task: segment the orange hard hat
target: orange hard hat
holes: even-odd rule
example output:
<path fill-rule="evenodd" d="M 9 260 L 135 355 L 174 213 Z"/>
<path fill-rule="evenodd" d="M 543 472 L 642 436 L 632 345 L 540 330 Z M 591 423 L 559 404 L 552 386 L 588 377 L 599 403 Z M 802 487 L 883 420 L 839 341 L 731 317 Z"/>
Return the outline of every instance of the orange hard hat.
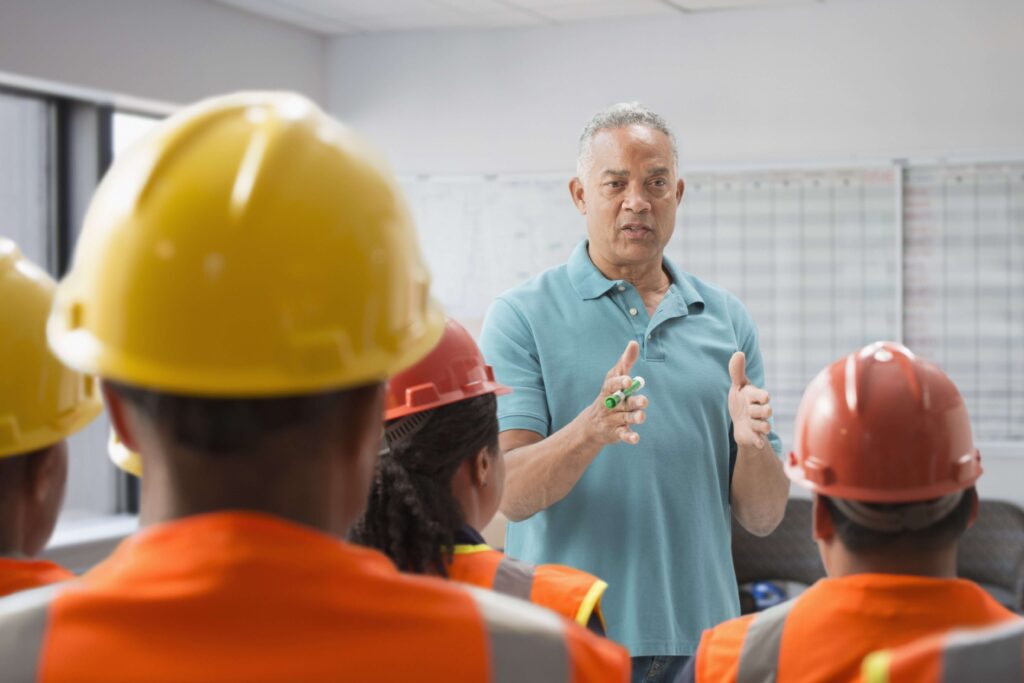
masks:
<path fill-rule="evenodd" d="M 440 342 L 426 356 L 413 366 L 391 378 L 386 399 L 385 420 L 393 420 L 490 393 L 501 395 L 510 393 L 511 389 L 495 381 L 493 370 L 485 361 L 474 339 L 462 325 L 448 318 Z"/>
<path fill-rule="evenodd" d="M 892 342 L 876 342 L 828 366 L 809 384 L 803 396 L 796 419 L 793 449 L 785 469 L 791 480 L 824 496 L 870 503 L 910 503 L 939 498 L 971 487 L 982 473 L 979 453 L 974 444 L 968 414 L 960 393 L 947 375 L 938 367 L 918 357 L 902 345 Z"/>

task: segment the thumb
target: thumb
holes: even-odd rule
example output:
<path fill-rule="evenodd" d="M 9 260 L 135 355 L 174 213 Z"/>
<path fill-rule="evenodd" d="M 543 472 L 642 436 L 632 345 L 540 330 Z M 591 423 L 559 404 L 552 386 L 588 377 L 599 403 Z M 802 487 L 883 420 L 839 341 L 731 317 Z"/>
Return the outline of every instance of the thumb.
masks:
<path fill-rule="evenodd" d="M 635 340 L 631 340 L 627 345 L 622 355 L 613 368 L 613 374 L 622 375 L 629 375 L 632 367 L 635 363 L 639 356 L 639 345 Z"/>
<path fill-rule="evenodd" d="M 729 373 L 733 386 L 740 388 L 746 386 L 749 382 L 745 374 L 745 354 L 740 351 L 736 351 L 732 356 L 729 363 Z"/>

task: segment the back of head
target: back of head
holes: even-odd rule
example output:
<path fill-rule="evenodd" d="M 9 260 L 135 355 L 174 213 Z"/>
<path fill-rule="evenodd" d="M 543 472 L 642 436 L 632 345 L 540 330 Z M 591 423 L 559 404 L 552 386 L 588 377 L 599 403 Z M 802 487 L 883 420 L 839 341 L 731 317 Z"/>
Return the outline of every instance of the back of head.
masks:
<path fill-rule="evenodd" d="M 67 369 L 46 347 L 46 321 L 57 284 L 41 269 L 23 257 L 14 242 L 0 237 L 0 400 L 0 553 L 34 554 L 44 545 L 52 530 L 62 497 L 65 472 L 63 441 L 93 420 L 103 410 L 95 380 Z M 60 462 L 48 468 L 43 461 L 52 457 Z M 47 471 L 53 475 L 40 480 Z M 46 491 L 34 490 L 45 485 Z"/>
<path fill-rule="evenodd" d="M 439 344 L 417 364 L 394 377 L 389 383 L 385 415 L 385 444 L 380 456 L 366 513 L 353 530 L 353 540 L 385 552 L 404 571 L 445 575 L 445 556 L 450 554 L 458 528 L 467 522 L 452 489 L 453 476 L 462 464 L 484 450 L 498 457 L 498 428 L 495 397 L 511 391 L 498 383 L 470 334 L 458 323 L 449 319 Z"/>
<path fill-rule="evenodd" d="M 331 413 L 344 422 L 351 392 L 379 384 L 426 353 L 439 338 L 444 320 L 428 292 L 429 282 L 410 217 L 395 180 L 379 158 L 351 132 L 301 96 L 285 93 L 243 93 L 203 101 L 167 119 L 115 161 L 91 201 L 70 273 L 60 284 L 48 327 L 50 346 L 69 366 L 101 376 L 140 420 L 150 424 L 162 451 L 186 451 L 200 456 L 274 450 L 286 459 L 294 455 L 275 435 L 292 436 Z M 380 429 L 372 423 L 346 425 L 354 432 Z M 144 464 L 155 454 L 142 452 Z M 240 462 L 240 472 L 253 464 Z"/>
<path fill-rule="evenodd" d="M 931 551 L 951 547 L 967 527 L 976 502 L 973 486 L 982 471 L 966 408 L 954 383 L 938 368 L 897 343 L 874 343 L 830 365 L 810 383 L 801 402 L 796 422 L 794 447 L 785 470 L 793 481 L 818 494 L 833 520 L 837 536 L 853 553 Z"/>

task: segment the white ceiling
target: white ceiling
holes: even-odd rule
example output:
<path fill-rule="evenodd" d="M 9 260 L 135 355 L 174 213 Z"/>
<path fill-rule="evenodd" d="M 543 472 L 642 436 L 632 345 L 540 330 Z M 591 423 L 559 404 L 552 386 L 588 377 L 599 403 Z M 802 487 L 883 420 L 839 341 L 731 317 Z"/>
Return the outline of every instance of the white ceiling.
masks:
<path fill-rule="evenodd" d="M 405 30 L 454 29 L 474 29 L 561 24 L 624 17 L 667 16 L 697 12 L 732 10 L 824 2 L 827 0 L 214 0 L 220 3 L 327 35 Z"/>

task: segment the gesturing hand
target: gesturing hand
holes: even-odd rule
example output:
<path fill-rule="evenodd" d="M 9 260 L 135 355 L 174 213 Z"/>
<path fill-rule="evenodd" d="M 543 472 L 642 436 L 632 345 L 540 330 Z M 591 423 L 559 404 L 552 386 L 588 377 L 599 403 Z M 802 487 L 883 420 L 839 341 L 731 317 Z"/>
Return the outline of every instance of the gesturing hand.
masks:
<path fill-rule="evenodd" d="M 648 404 L 648 399 L 641 395 L 631 395 L 613 409 L 608 409 L 604 404 L 605 397 L 619 390 L 628 388 L 631 383 L 630 371 L 639 356 L 639 344 L 635 341 L 629 341 L 621 357 L 607 373 L 600 392 L 594 401 L 582 414 L 584 429 L 589 439 L 595 443 L 610 444 L 621 442 L 636 444 L 639 440 L 639 434 L 631 430 L 630 425 L 644 423 L 646 416 L 644 410 Z"/>
<path fill-rule="evenodd" d="M 769 419 L 772 414 L 769 392 L 751 384 L 745 373 L 745 353 L 737 351 L 731 358 L 729 364 L 729 372 L 731 380 L 731 386 L 728 397 L 728 408 L 733 424 L 733 436 L 738 446 L 752 446 L 759 449 L 764 447 L 763 435 L 767 435 L 770 431 Z"/>

